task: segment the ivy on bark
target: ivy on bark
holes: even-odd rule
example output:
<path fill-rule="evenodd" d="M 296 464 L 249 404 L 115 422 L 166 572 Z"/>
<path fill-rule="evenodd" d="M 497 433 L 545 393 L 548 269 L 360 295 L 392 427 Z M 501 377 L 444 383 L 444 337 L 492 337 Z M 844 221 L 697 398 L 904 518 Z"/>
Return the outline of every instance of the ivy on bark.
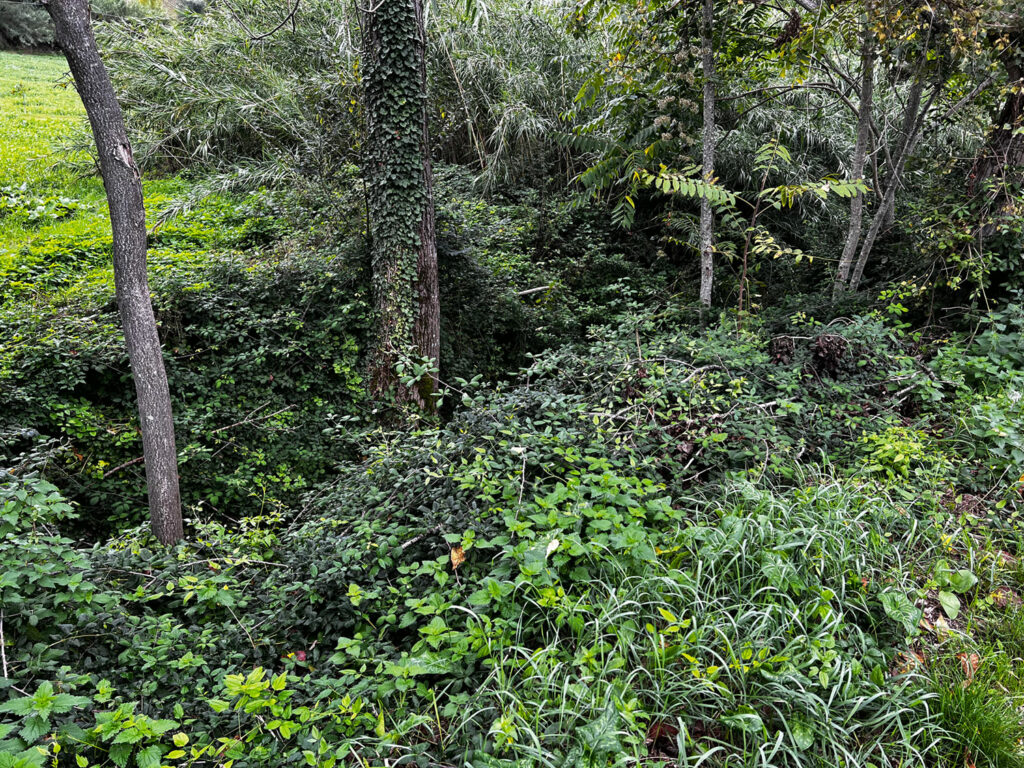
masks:
<path fill-rule="evenodd" d="M 375 311 L 375 338 L 369 365 L 369 391 L 378 399 L 392 394 L 398 402 L 411 403 L 431 411 L 436 382 L 432 371 L 413 378 L 409 367 L 400 375 L 400 365 L 429 363 L 428 369 L 435 370 L 440 347 L 436 244 L 434 238 L 434 213 L 426 111 L 425 43 L 421 0 L 382 0 L 363 15 L 363 81 L 368 133 L 364 172 L 367 184 L 367 202 L 371 231 L 371 254 Z"/>

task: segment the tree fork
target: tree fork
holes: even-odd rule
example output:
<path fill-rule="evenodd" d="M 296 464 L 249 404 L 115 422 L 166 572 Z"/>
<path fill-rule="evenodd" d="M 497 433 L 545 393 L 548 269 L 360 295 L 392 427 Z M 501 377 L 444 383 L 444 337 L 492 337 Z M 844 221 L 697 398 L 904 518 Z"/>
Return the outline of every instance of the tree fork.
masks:
<path fill-rule="evenodd" d="M 863 35 L 861 61 L 861 80 L 859 102 L 857 136 L 851 172 L 851 176 L 854 180 L 863 179 L 867 151 L 871 136 L 875 60 L 873 35 L 866 20 Z M 843 252 L 838 267 L 833 289 L 833 298 L 838 297 L 846 288 L 860 241 L 862 226 L 865 194 L 858 190 L 851 200 L 849 225 Z"/>
<path fill-rule="evenodd" d="M 106 69 L 102 61 L 91 24 L 88 0 L 48 0 L 45 5 L 54 23 L 57 42 L 65 56 L 87 114 L 97 148 L 101 173 L 107 197 L 112 231 L 115 290 L 138 401 L 151 520 L 155 536 L 166 545 L 182 539 L 183 531 L 177 469 L 177 456 L 169 388 L 149 290 L 146 260 L 147 238 L 141 178 L 129 143 L 122 112 Z"/>

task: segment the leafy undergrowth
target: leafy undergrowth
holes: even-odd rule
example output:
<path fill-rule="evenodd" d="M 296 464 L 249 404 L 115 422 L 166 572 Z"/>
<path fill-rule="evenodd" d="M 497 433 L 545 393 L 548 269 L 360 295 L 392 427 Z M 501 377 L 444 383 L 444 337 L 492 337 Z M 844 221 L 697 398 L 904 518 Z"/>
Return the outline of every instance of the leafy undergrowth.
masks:
<path fill-rule="evenodd" d="M 657 764 L 722 766 L 1021 765 L 1021 688 L 1017 670 L 1022 620 L 1017 439 L 1020 369 L 983 334 L 972 347 L 944 342 L 914 355 L 908 338 L 877 320 L 809 327 L 802 318 L 789 334 L 748 327 L 682 333 L 674 313 L 635 316 L 596 333 L 592 343 L 539 354 L 513 386 L 455 382 L 447 394 L 463 401 L 449 422 L 406 435 L 363 430 L 363 461 L 346 461 L 297 508 L 227 524 L 213 514 L 192 519 L 190 543 L 164 551 L 140 528 L 83 552 L 58 534 L 71 512 L 52 486 L 27 476 L 4 486 L 3 549 L 9 567 L 2 581 L 11 694 L 4 749 L 35 765 L 60 751 L 98 765 L 397 765 L 548 766 Z M 1021 322 L 1011 307 L 999 321 L 1012 334 Z"/>
<path fill-rule="evenodd" d="M 360 374 L 369 304 L 360 223 L 332 221 L 336 240 L 294 231 L 282 198 L 256 193 L 243 201 L 211 196 L 159 227 L 155 212 L 195 190 L 181 178 L 146 182 L 152 284 L 174 394 L 189 540 L 172 550 L 158 547 L 144 526 L 138 430 L 110 282 L 110 237 L 101 185 L 49 167 L 57 138 L 77 114 L 70 90 L 52 91 L 61 104 L 47 106 L 43 91 L 59 73 L 58 59 L 0 56 L 22 69 L 14 86 L 0 82 L 0 134 L 14 154 L 0 178 L 0 388 L 0 562 L 0 765 L 393 766 L 986 766 L 1024 766 L 1020 650 L 1024 645 L 1020 519 L 1024 458 L 1024 312 L 1018 302 L 996 313 L 975 339 L 929 337 L 874 314 L 824 324 L 802 314 L 700 326 L 666 300 L 670 279 L 626 256 L 596 216 L 525 194 L 520 201 L 481 201 L 455 170 L 439 168 L 439 247 L 445 299 L 444 418 L 398 434 L 381 429 L 363 397 Z M 510 382 L 494 380 L 524 363 Z"/>

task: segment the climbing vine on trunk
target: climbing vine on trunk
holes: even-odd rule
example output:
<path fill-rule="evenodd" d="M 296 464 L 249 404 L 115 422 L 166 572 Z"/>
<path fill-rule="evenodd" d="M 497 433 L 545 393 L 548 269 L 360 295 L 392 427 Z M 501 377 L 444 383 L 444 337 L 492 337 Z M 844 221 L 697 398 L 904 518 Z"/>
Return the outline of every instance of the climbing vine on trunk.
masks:
<path fill-rule="evenodd" d="M 363 13 L 364 89 L 368 133 L 364 172 L 367 183 L 367 204 L 370 222 L 375 322 L 374 347 L 369 362 L 369 391 L 378 398 L 392 393 L 399 403 L 411 403 L 432 411 L 439 351 L 439 313 L 432 181 L 426 113 L 425 43 L 422 0 L 383 0 Z"/>

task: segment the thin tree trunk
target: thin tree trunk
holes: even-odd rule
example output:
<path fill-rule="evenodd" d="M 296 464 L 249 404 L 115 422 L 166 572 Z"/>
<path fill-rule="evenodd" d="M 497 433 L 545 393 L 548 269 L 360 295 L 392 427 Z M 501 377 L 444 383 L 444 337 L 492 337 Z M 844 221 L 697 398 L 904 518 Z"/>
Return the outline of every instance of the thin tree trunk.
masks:
<path fill-rule="evenodd" d="M 46 6 L 55 25 L 57 42 L 65 55 L 92 127 L 108 202 L 112 230 L 115 289 L 137 395 L 152 524 L 156 537 L 166 545 L 181 540 L 183 533 L 177 470 L 177 457 L 169 388 L 149 291 L 146 262 L 146 226 L 140 175 L 134 160 L 120 108 L 108 74 L 102 62 L 91 25 L 88 0 L 49 0 Z"/>
<path fill-rule="evenodd" d="M 894 157 L 894 165 L 889 176 L 882 200 L 875 212 L 865 237 L 857 262 L 849 279 L 849 289 L 854 292 L 858 288 L 876 239 L 895 205 L 896 190 L 902 183 L 902 176 L 907 161 L 913 152 L 920 134 L 924 117 L 930 109 L 938 90 L 936 90 L 923 108 L 919 109 L 925 83 L 923 78 L 919 77 L 912 84 L 904 117 L 900 145 Z"/>
<path fill-rule="evenodd" d="M 702 173 L 705 180 L 709 183 L 713 180 L 717 137 L 717 130 L 715 118 L 715 68 L 713 44 L 713 0 L 704 0 L 701 29 L 702 58 L 704 79 L 703 88 L 703 144 Z M 700 224 L 701 278 L 700 289 L 700 301 L 702 308 L 710 308 L 712 298 L 714 259 L 714 216 L 710 200 L 706 196 L 701 199 Z"/>
<path fill-rule="evenodd" d="M 398 373 L 398 366 L 418 358 L 427 360 L 432 368 L 437 367 L 440 345 L 440 319 L 434 208 L 426 104 L 425 37 L 422 0 L 381 0 L 363 14 L 364 87 L 368 128 L 367 151 L 364 173 L 368 186 L 367 209 L 373 224 L 371 251 L 375 313 L 374 348 L 370 355 L 368 389 L 375 398 L 393 396 L 398 403 L 411 403 L 428 412 L 435 408 L 436 374 L 427 373 L 410 383 Z"/>
<path fill-rule="evenodd" d="M 874 79 L 874 41 L 870 31 L 866 25 L 861 58 L 861 78 L 857 136 L 850 176 L 855 180 L 864 178 L 865 161 L 867 150 L 871 137 Z M 846 240 L 839 264 L 833 289 L 833 297 L 837 296 L 845 289 L 861 235 L 864 203 L 864 193 L 858 192 L 851 200 L 849 225 Z"/>

